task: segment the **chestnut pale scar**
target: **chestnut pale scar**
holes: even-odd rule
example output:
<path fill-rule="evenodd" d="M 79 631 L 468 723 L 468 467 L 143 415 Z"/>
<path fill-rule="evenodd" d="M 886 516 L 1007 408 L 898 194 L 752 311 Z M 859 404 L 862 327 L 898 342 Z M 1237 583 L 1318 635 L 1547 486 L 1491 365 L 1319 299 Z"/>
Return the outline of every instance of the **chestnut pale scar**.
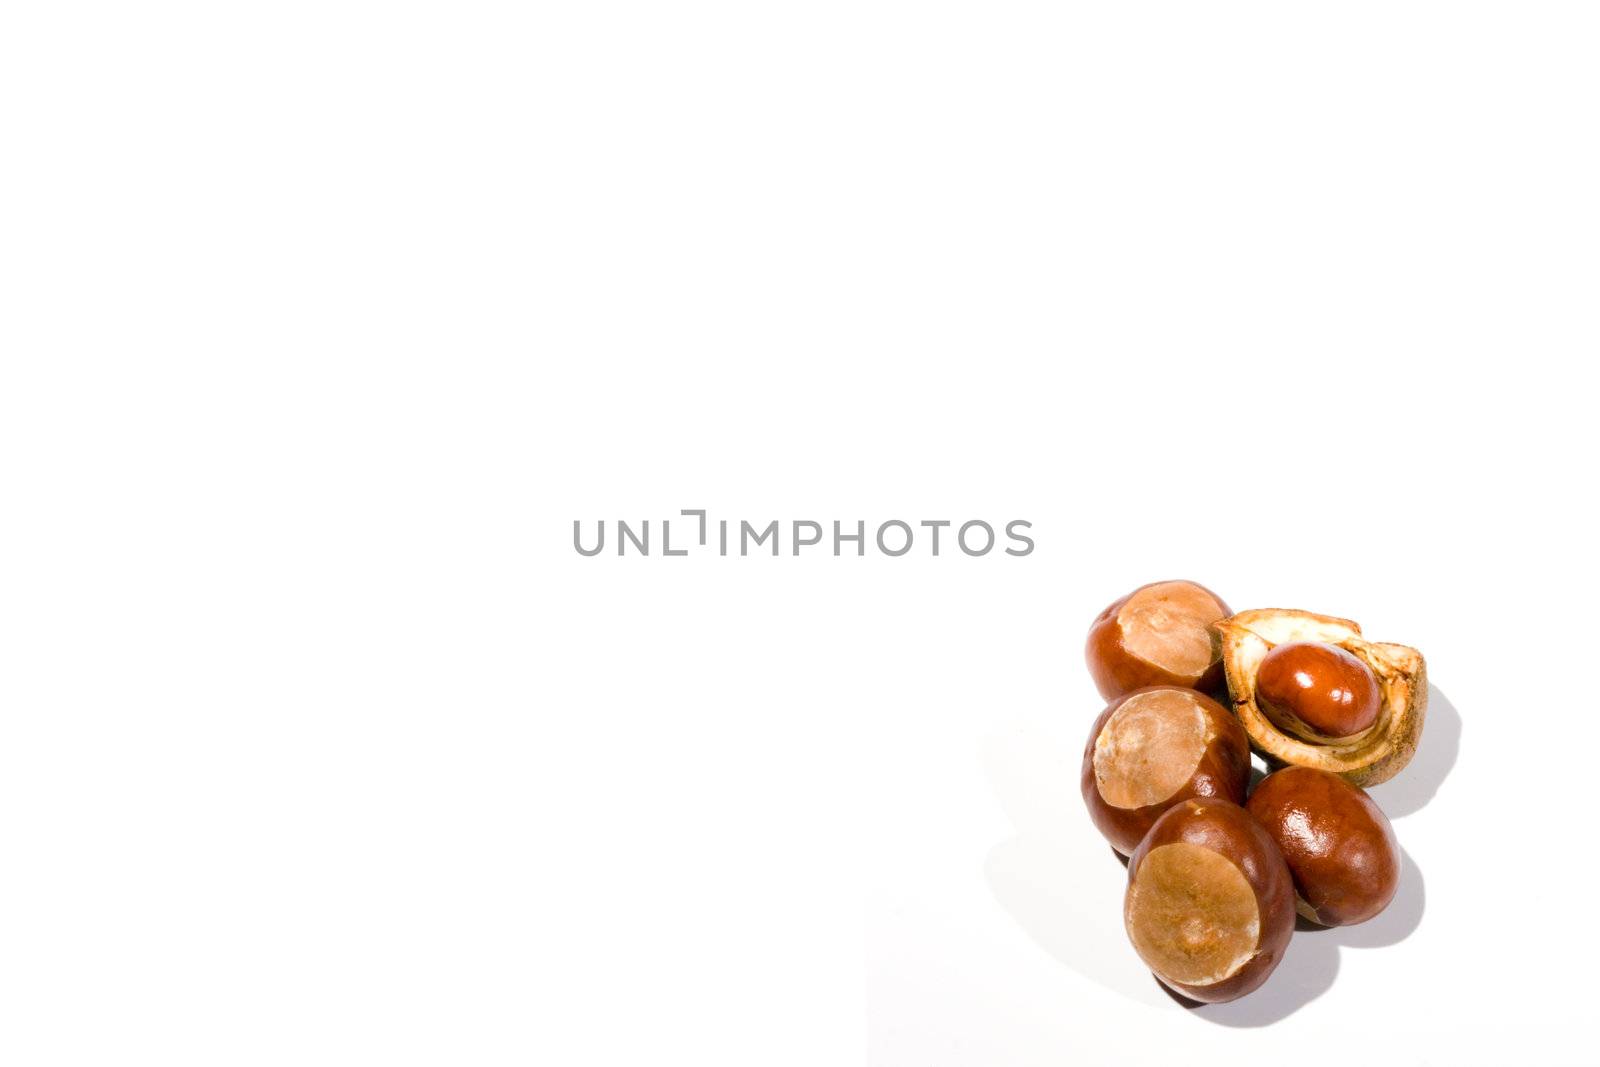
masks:
<path fill-rule="evenodd" d="M 1116 808 L 1135 809 L 1166 801 L 1191 779 L 1211 740 L 1207 718 L 1194 693 L 1169 689 L 1138 693 L 1125 700 L 1109 718 L 1095 740 L 1093 760 L 1097 788 L 1106 802 Z"/>
<path fill-rule="evenodd" d="M 1175 674 L 1199 674 L 1214 660 L 1215 647 L 1210 625 L 1223 617 L 1226 611 L 1211 594 L 1189 582 L 1172 581 L 1154 584 L 1136 591 L 1118 613 L 1118 622 L 1123 634 L 1123 642 L 1130 654 Z"/>
<path fill-rule="evenodd" d="M 1179 842 L 1153 848 L 1143 859 L 1132 882 L 1126 904 L 1125 922 L 1136 951 L 1153 970 L 1168 980 L 1191 986 L 1208 986 L 1222 981 L 1237 973 L 1254 956 L 1260 940 L 1260 912 L 1254 891 L 1239 867 L 1220 853 L 1193 843 Z"/>

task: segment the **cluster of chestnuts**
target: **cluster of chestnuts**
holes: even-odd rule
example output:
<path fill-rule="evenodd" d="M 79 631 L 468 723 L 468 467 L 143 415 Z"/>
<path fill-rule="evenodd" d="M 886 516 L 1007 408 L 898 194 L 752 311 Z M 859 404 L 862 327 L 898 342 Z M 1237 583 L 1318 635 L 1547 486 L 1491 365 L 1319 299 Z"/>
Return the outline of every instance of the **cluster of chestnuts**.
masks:
<path fill-rule="evenodd" d="M 1092 725 L 1082 763 L 1082 792 L 1092 821 L 1117 852 L 1129 858 L 1123 921 L 1136 952 L 1163 983 L 1184 997 L 1203 1002 L 1229 1001 L 1258 988 L 1278 965 L 1295 927 L 1295 915 L 1325 926 L 1361 923 L 1382 912 L 1398 889 L 1399 850 L 1388 819 L 1362 789 L 1398 774 L 1416 750 L 1428 695 L 1424 661 L 1415 648 L 1367 641 L 1353 622 L 1299 611 L 1270 609 L 1234 613 L 1210 590 L 1189 581 L 1164 581 L 1141 587 L 1107 607 L 1090 628 L 1086 651 L 1089 670 L 1108 705 Z M 1271 771 L 1250 790 L 1252 747 L 1263 756 Z"/>

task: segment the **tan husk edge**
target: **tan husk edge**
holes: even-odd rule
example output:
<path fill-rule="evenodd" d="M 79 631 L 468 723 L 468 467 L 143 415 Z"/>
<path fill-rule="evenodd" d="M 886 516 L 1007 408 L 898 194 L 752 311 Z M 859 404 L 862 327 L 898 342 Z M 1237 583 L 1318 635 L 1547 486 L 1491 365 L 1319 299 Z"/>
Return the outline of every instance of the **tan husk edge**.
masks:
<path fill-rule="evenodd" d="M 1256 609 L 1240 613 L 1212 624 L 1222 639 L 1222 656 L 1232 705 L 1254 746 L 1267 757 L 1285 763 L 1336 772 L 1353 784 L 1364 787 L 1384 782 L 1399 772 L 1412 758 L 1422 731 L 1428 692 L 1424 658 L 1417 650 L 1406 646 L 1366 641 L 1353 621 L 1288 609 Z M 1322 744 L 1307 743 L 1284 733 L 1261 712 L 1256 703 L 1255 680 L 1262 659 L 1276 645 L 1303 641 L 1320 642 L 1339 646 L 1364 661 L 1378 679 L 1383 702 L 1374 727 L 1354 738 Z"/>

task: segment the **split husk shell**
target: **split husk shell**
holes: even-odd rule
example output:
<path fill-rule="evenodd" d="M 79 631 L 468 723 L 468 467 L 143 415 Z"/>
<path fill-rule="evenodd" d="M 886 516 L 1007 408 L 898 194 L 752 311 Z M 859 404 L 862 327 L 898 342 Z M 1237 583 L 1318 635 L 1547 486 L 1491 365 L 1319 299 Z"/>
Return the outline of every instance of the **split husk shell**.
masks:
<path fill-rule="evenodd" d="M 1212 624 L 1222 641 L 1222 657 L 1232 705 L 1255 748 L 1271 761 L 1331 771 L 1357 786 L 1366 787 L 1386 781 L 1401 771 L 1414 755 L 1424 724 L 1428 690 L 1424 657 L 1416 649 L 1401 645 L 1367 641 L 1356 622 L 1292 609 L 1254 609 L 1233 615 Z M 1256 701 L 1256 678 L 1262 659 L 1275 646 L 1296 642 L 1319 642 L 1341 647 L 1363 661 L 1378 679 L 1382 705 L 1375 725 L 1356 737 L 1313 744 L 1285 733 L 1262 712 Z"/>

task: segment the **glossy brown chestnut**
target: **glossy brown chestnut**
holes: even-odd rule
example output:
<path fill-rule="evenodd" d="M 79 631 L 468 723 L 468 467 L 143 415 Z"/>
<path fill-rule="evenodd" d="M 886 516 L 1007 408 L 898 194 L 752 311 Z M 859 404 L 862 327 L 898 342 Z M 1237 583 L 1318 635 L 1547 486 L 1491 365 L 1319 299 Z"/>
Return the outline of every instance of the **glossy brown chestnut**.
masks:
<path fill-rule="evenodd" d="M 1172 806 L 1192 797 L 1221 797 L 1239 805 L 1244 799 L 1250 771 L 1248 736 L 1229 710 L 1195 690 L 1168 685 L 1137 690 L 1111 703 L 1094 721 L 1083 756 L 1080 787 L 1093 823 L 1120 854 L 1129 855 L 1159 817 Z"/>
<path fill-rule="evenodd" d="M 1221 799 L 1199 797 L 1174 806 L 1156 822 L 1130 858 L 1124 912 L 1126 930 L 1137 952 L 1159 979 L 1182 996 L 1205 1002 L 1233 1000 L 1259 987 L 1277 966 L 1294 930 L 1294 891 L 1288 867 L 1269 835 L 1239 806 Z"/>
<path fill-rule="evenodd" d="M 1087 666 L 1102 696 L 1111 701 L 1137 688 L 1155 685 L 1170 685 L 1194 688 L 1219 697 L 1224 692 L 1220 640 L 1211 625 L 1230 614 L 1229 608 L 1213 592 L 1191 581 L 1173 580 L 1144 585 L 1109 605 L 1095 620 L 1089 632 L 1086 647 Z"/>
<path fill-rule="evenodd" d="M 1247 810 L 1275 841 L 1289 866 L 1298 892 L 1297 909 L 1307 918 L 1326 926 L 1348 925 L 1363 922 L 1379 914 L 1392 900 L 1398 888 L 1399 850 L 1389 820 L 1365 792 L 1334 773 L 1303 767 L 1286 767 L 1261 780 L 1249 800 Z"/>
<path fill-rule="evenodd" d="M 1261 709 L 1281 728 L 1308 740 L 1316 740 L 1353 737 L 1369 729 L 1377 720 L 1381 706 L 1381 696 L 1376 676 L 1358 657 L 1339 647 L 1321 642 L 1294 642 L 1275 646 L 1260 662 L 1256 679 L 1256 700 Z"/>

